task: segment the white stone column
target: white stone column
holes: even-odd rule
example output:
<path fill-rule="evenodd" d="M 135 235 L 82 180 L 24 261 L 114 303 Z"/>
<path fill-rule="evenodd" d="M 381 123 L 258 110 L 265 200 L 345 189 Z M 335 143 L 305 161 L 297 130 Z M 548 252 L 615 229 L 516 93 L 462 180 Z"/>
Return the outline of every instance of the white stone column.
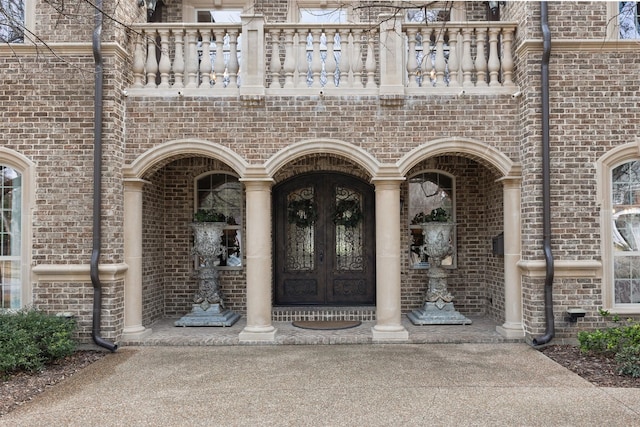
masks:
<path fill-rule="evenodd" d="M 522 293 L 521 276 L 518 266 L 521 256 L 521 214 L 520 210 L 521 198 L 521 177 L 513 178 L 506 177 L 503 181 L 504 239 L 505 321 L 503 325 L 496 327 L 497 332 L 507 338 L 524 338 L 524 332 L 522 316 Z"/>
<path fill-rule="evenodd" d="M 246 236 L 244 236 L 246 259 L 247 297 L 247 324 L 239 336 L 240 342 L 261 341 L 275 341 L 276 330 L 272 325 L 272 269 L 271 210 L 271 189 L 272 181 L 266 178 L 253 180 L 242 179 L 245 186 L 246 200 Z"/>
<path fill-rule="evenodd" d="M 373 341 L 408 341 L 408 332 L 401 323 L 401 270 L 400 219 L 400 185 L 405 178 L 391 178 L 393 179 L 378 180 L 374 179 L 375 189 L 376 245 L 376 324 L 372 329 Z"/>
<path fill-rule="evenodd" d="M 151 329 L 145 328 L 142 324 L 142 240 L 143 204 L 143 185 L 148 182 L 140 179 L 127 179 L 124 183 L 124 258 L 128 268 L 125 274 L 124 289 L 124 325 L 122 341 L 139 340 L 151 333 Z"/>

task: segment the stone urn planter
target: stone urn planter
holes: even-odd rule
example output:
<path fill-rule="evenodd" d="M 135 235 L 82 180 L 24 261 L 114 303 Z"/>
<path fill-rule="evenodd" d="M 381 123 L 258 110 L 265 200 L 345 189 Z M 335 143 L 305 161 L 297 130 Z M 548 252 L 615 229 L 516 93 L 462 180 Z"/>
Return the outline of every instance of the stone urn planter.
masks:
<path fill-rule="evenodd" d="M 226 224 L 225 222 L 194 222 L 190 224 L 193 231 L 194 243 L 192 254 L 197 256 L 202 261 L 196 271 L 199 287 L 194 296 L 193 300 L 192 311 L 175 322 L 175 326 L 232 326 L 241 316 L 225 308 L 222 294 L 219 285 L 219 276 L 215 261 L 223 252 L 222 239 L 223 229 Z"/>
<path fill-rule="evenodd" d="M 448 221 L 448 216 L 432 212 L 431 217 L 443 219 L 420 223 L 424 242 L 421 249 L 429 258 L 428 286 L 423 307 L 408 314 L 408 318 L 416 325 L 437 324 L 471 324 L 470 320 L 455 310 L 453 302 L 454 297 L 449 292 L 447 288 L 447 275 L 446 270 L 442 268 L 442 259 L 452 253 L 453 247 L 452 242 L 455 223 Z"/>

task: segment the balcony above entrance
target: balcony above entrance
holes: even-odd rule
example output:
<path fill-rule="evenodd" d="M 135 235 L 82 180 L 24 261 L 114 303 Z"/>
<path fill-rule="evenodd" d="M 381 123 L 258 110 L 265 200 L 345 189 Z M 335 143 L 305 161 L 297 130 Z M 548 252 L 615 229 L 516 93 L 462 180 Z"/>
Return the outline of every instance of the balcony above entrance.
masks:
<path fill-rule="evenodd" d="M 240 24 L 184 23 L 161 23 L 133 25 L 137 36 L 132 64 L 133 84 L 127 91 L 128 96 L 156 96 L 243 97 L 259 100 L 266 96 L 379 96 L 383 99 L 401 99 L 405 96 L 436 95 L 467 96 L 497 94 L 516 94 L 519 90 L 513 79 L 512 41 L 516 30 L 516 23 L 496 21 L 468 22 L 410 23 L 380 18 L 376 24 L 334 24 L 266 23 L 262 15 L 243 16 Z"/>

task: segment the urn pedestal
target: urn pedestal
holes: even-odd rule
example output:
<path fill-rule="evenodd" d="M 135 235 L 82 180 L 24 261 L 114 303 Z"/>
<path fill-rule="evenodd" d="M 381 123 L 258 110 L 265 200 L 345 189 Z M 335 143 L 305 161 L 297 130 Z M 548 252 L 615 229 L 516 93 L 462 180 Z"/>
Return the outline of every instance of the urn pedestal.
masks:
<path fill-rule="evenodd" d="M 447 272 L 441 267 L 442 259 L 452 252 L 451 238 L 454 224 L 449 222 L 429 222 L 421 224 L 424 240 L 421 250 L 429 256 L 428 287 L 423 307 L 406 315 L 414 325 L 453 324 L 472 324 L 470 320 L 455 310 L 453 302 L 454 297 L 447 291 Z"/>
<path fill-rule="evenodd" d="M 214 261 L 222 252 L 222 234 L 225 223 L 209 222 L 198 222 L 191 224 L 194 234 L 194 244 L 193 253 L 203 260 L 196 273 L 199 284 L 199 288 L 193 299 L 192 311 L 175 322 L 174 326 L 232 326 L 241 316 L 224 307 L 224 302 L 219 286 L 219 275 Z"/>

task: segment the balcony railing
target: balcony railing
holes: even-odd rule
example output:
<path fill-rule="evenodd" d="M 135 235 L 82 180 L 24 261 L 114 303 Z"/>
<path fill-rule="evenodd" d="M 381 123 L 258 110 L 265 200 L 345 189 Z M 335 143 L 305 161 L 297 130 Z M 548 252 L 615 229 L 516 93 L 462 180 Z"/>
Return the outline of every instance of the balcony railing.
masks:
<path fill-rule="evenodd" d="M 191 95 L 205 96 L 318 95 L 381 95 L 400 96 L 409 94 L 509 93 L 518 91 L 513 79 L 512 41 L 517 25 L 507 22 L 451 22 L 434 24 L 400 23 L 395 20 L 381 19 L 379 24 L 292 24 L 288 23 L 266 24 L 262 16 L 243 16 L 241 24 L 142 24 L 132 27 L 138 32 L 133 61 L 133 83 L 130 93 L 144 96 Z"/>

